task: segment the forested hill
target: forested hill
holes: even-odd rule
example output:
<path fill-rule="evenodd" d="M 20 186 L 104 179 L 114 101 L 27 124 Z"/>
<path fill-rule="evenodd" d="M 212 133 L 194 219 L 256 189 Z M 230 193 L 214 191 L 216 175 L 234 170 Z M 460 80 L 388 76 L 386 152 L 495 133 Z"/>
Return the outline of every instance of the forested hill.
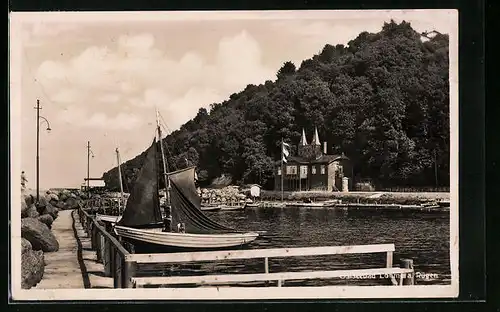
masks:
<path fill-rule="evenodd" d="M 384 24 L 382 31 L 375 34 L 364 32 L 344 46 L 327 44 L 320 53 L 302 62 L 298 70 L 292 62 L 285 62 L 278 72 L 276 81 L 267 81 L 259 86 L 249 85 L 242 91 L 232 95 L 224 103 L 210 104 L 210 113 L 201 107 L 196 117 L 164 139 L 169 151 L 167 158 L 174 168 L 185 168 L 186 160 L 197 166 L 199 180 L 205 184 L 222 175 L 231 177 L 233 183 L 258 183 L 272 188 L 273 169 L 280 157 L 280 138 L 296 146 L 305 127 L 309 142 L 316 125 L 321 141 L 327 141 L 329 153 L 345 153 L 354 163 L 354 174 L 357 179 L 371 178 L 378 186 L 422 186 L 449 186 L 449 110 L 448 53 L 449 35 L 439 34 L 425 43 L 408 22 L 398 24 L 392 21 Z M 130 188 L 143 161 L 144 153 L 123 164 L 126 184 Z M 107 187 L 118 189 L 117 167 L 103 174 Z"/>

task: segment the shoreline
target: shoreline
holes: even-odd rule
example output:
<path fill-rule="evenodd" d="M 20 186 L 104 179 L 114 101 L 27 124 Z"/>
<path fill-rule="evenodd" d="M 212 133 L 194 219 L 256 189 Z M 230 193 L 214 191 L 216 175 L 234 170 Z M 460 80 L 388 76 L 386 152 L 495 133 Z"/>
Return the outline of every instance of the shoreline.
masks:
<path fill-rule="evenodd" d="M 288 192 L 283 192 L 283 202 L 302 202 L 310 198 L 312 202 L 323 202 L 331 200 L 340 200 L 342 204 L 349 204 L 402 205 L 417 205 L 437 203 L 444 201 L 450 201 L 450 192 L 361 192 L 338 192 L 316 191 Z M 262 190 L 260 200 L 267 202 L 281 201 L 281 191 L 268 191 Z"/>

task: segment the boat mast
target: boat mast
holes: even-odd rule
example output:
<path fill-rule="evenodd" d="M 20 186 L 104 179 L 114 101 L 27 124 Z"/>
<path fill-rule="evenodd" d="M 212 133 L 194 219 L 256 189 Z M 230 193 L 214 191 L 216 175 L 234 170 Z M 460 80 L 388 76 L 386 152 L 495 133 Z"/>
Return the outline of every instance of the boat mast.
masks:
<path fill-rule="evenodd" d="M 284 161 L 283 163 L 284 157 L 284 150 L 283 152 L 284 146 L 284 142 L 282 137 L 281 142 L 281 202 L 283 203 L 284 196 L 283 183 L 284 177 L 283 179 L 284 171 Z"/>
<path fill-rule="evenodd" d="M 118 172 L 121 196 L 119 201 L 118 204 L 118 209 L 120 215 L 121 213 L 121 204 L 123 201 L 124 197 L 123 186 L 121 170 L 121 162 L 120 157 L 119 150 L 120 149 L 116 148 L 117 161 L 118 165 Z"/>
<path fill-rule="evenodd" d="M 166 190 L 165 195 L 166 193 L 166 199 L 167 205 L 170 209 L 171 205 L 170 198 L 170 180 L 169 180 L 167 172 L 165 155 L 163 146 L 161 129 L 159 119 L 159 113 L 157 109 L 156 110 L 156 116 L 157 128 L 159 139 L 161 151 L 162 160 L 163 168 L 164 179 Z"/>

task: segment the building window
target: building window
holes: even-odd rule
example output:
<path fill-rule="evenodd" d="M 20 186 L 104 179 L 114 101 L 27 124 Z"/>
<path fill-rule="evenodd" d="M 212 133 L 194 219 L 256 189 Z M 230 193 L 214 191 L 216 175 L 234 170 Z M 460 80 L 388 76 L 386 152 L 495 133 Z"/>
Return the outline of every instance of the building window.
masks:
<path fill-rule="evenodd" d="M 281 173 L 281 169 L 280 167 L 277 171 L 277 175 L 279 175 L 280 177 Z"/>
<path fill-rule="evenodd" d="M 300 176 L 303 177 L 307 177 L 308 171 L 308 167 L 303 165 L 304 166 L 300 166 Z"/>
<path fill-rule="evenodd" d="M 322 165 L 320 166 L 321 174 L 325 174 L 326 170 L 325 165 Z"/>
<path fill-rule="evenodd" d="M 286 170 L 286 174 L 291 175 L 296 175 L 297 173 L 297 166 L 287 166 Z"/>
<path fill-rule="evenodd" d="M 316 166 L 313 165 L 311 168 L 311 172 L 314 176 L 316 173 Z"/>

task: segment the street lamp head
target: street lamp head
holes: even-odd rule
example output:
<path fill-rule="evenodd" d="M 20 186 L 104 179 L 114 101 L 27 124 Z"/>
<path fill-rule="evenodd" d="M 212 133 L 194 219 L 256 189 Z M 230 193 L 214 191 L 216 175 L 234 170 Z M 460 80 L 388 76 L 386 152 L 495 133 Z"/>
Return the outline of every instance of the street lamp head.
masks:
<path fill-rule="evenodd" d="M 46 130 L 50 133 L 52 129 L 49 127 L 51 126 L 47 127 L 47 129 Z"/>

